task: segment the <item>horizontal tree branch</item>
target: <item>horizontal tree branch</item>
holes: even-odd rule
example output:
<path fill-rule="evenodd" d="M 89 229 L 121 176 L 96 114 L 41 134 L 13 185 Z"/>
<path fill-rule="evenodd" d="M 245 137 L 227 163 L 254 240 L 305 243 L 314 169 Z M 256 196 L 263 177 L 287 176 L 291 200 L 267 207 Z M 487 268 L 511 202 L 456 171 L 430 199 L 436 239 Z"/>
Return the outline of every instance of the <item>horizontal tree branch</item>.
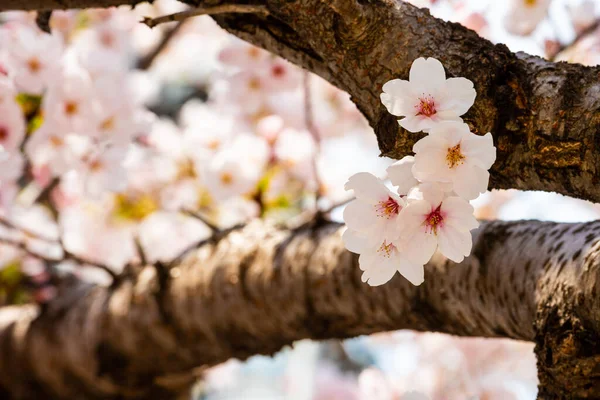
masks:
<path fill-rule="evenodd" d="M 562 343 L 559 367 L 566 368 L 570 359 L 577 356 L 577 331 L 596 332 L 598 328 L 600 223 L 566 224 L 533 221 L 513 222 L 486 222 L 474 233 L 474 254 L 458 265 L 437 255 L 426 267 L 426 280 L 417 288 L 398 275 L 381 288 L 362 284 L 356 256 L 343 249 L 340 226 L 332 223 L 296 231 L 282 230 L 259 220 L 238 231 L 234 231 L 216 244 L 206 243 L 167 271 L 158 266 L 144 267 L 112 289 L 74 282 L 42 314 L 33 307 L 9 307 L 0 309 L 0 386 L 19 399 L 87 398 L 175 398 L 176 389 L 165 384 L 192 374 L 196 367 L 213 365 L 234 357 L 243 359 L 254 354 L 271 354 L 299 339 L 343 338 L 395 329 L 435 331 L 465 336 L 504 337 L 528 341 L 561 324 L 569 323 L 572 329 Z M 573 390 L 585 390 L 572 381 Z"/>

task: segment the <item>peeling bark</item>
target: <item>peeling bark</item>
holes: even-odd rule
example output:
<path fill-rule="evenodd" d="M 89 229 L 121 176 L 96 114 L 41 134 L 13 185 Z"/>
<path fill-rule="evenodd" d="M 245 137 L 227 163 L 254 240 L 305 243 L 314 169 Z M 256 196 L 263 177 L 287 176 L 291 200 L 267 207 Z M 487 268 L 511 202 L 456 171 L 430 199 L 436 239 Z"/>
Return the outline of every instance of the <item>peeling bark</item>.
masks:
<path fill-rule="evenodd" d="M 597 287 L 599 283 L 600 222 L 581 224 L 560 224 L 534 221 L 516 222 L 486 222 L 474 234 L 474 253 L 459 265 L 437 255 L 426 267 L 426 280 L 417 288 L 398 275 L 381 288 L 362 284 L 356 256 L 343 249 L 340 226 L 332 223 L 298 231 L 283 230 L 258 220 L 239 231 L 235 231 L 215 245 L 205 244 L 171 268 L 162 283 L 153 266 L 147 266 L 115 288 L 94 287 L 76 281 L 43 314 L 32 308 L 0 308 L 0 385 L 16 399 L 140 399 L 173 398 L 193 380 L 195 367 L 213 365 L 233 357 L 243 359 L 254 354 L 271 354 L 299 339 L 343 338 L 397 329 L 441 332 L 464 336 L 504 337 L 522 340 L 538 340 L 539 365 L 545 398 L 593 398 L 600 383 L 597 376 L 598 342 L 595 335 L 599 328 Z"/>

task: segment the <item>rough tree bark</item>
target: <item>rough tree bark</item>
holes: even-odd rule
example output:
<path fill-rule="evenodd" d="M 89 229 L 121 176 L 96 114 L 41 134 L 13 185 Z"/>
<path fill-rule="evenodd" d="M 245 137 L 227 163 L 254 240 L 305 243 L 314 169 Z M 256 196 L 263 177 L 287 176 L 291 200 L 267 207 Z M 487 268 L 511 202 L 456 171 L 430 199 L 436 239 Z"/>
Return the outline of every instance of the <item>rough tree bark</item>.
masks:
<path fill-rule="evenodd" d="M 256 353 L 270 353 L 298 338 L 342 337 L 400 328 L 438 331 L 461 335 L 506 337 L 536 341 L 540 382 L 540 398 L 600 398 L 599 346 L 598 259 L 600 224 L 556 224 L 527 221 L 487 223 L 477 234 L 473 255 L 459 266 L 437 258 L 428 267 L 425 285 L 414 289 L 399 277 L 384 287 L 374 289 L 360 284 L 355 258 L 341 248 L 337 227 L 328 225 L 311 233 L 282 231 L 257 222 L 213 248 L 206 245 L 159 281 L 149 266 L 114 290 L 78 285 L 41 315 L 29 308 L 0 310 L 0 387 L 15 398 L 74 398 L 161 398 L 169 398 L 187 385 L 191 368 Z M 420 135 L 404 132 L 379 102 L 380 86 L 390 78 L 406 78 L 413 59 L 429 55 L 442 60 L 450 76 L 463 76 L 473 80 L 479 96 L 464 120 L 478 133 L 492 132 L 499 156 L 492 170 L 491 187 L 546 190 L 599 202 L 600 146 L 600 68 L 550 62 L 521 53 L 513 54 L 504 45 L 494 45 L 461 26 L 433 18 L 425 11 L 394 0 L 263 0 L 269 15 L 223 15 L 213 17 L 221 26 L 244 39 L 272 51 L 320 75 L 348 92 L 375 129 L 382 154 L 397 158 L 407 154 Z M 0 0 L 0 9 L 45 9 L 136 4 L 136 0 Z M 234 1 L 186 0 L 191 6 L 230 3 Z"/>

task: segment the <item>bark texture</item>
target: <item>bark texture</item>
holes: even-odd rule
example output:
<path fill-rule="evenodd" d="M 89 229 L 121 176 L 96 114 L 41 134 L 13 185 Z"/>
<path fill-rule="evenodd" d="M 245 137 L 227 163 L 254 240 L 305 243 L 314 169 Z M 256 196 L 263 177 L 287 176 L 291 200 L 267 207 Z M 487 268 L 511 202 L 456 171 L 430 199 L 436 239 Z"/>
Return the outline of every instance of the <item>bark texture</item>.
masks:
<path fill-rule="evenodd" d="M 362 284 L 356 256 L 343 249 L 340 226 L 332 223 L 296 231 L 285 230 L 257 221 L 229 235 L 216 244 L 204 244 L 164 274 L 147 265 L 113 289 L 73 282 L 43 314 L 32 308 L 0 308 L 0 387 L 17 399 L 168 399 L 184 393 L 195 376 L 195 367 L 212 365 L 234 357 L 243 359 L 254 354 L 271 354 L 299 339 L 342 338 L 394 329 L 435 331 L 467 336 L 506 337 L 521 340 L 537 340 L 541 382 L 564 388 L 562 393 L 553 392 L 542 398 L 589 398 L 597 388 L 598 329 L 600 222 L 581 224 L 560 224 L 534 221 L 518 222 L 486 222 L 475 234 L 474 254 L 458 265 L 439 256 L 426 266 L 426 281 L 417 288 L 398 275 L 388 284 L 375 288 Z"/>
<path fill-rule="evenodd" d="M 294 233 L 257 222 L 214 245 L 203 246 L 166 274 L 150 265 L 111 289 L 73 283 L 43 314 L 32 308 L 0 309 L 0 393 L 8 398 L 168 399 L 185 392 L 194 377 L 194 368 L 256 353 L 269 354 L 297 339 L 341 337 L 405 328 L 475 336 L 495 336 L 536 341 L 541 399 L 600 398 L 598 281 L 600 224 L 557 224 L 528 221 L 487 223 L 476 233 L 474 254 L 459 265 L 437 258 L 428 265 L 424 285 L 416 289 L 399 277 L 383 287 L 372 288 L 360 283 L 356 258 L 342 248 L 338 226 L 330 225 Z M 465 119 L 476 133 L 492 132 L 499 156 L 491 172 L 491 187 L 552 191 L 600 202 L 600 152 L 600 69 L 547 61 L 521 53 L 513 54 L 504 45 L 493 45 L 466 28 L 431 17 L 428 12 L 394 0 L 265 0 L 239 2 L 266 5 L 269 15 L 222 15 L 213 17 L 221 26 L 242 38 L 278 54 L 318 74 L 348 92 L 374 128 L 383 154 L 397 159 L 408 153 L 420 135 L 404 132 L 378 101 L 382 84 L 393 78 L 406 78 L 413 59 L 423 56 L 440 58 L 450 76 L 463 76 L 473 81 L 479 97 Z M 104 7 L 120 4 L 136 5 L 137 0 L 0 0 L 0 10 Z M 185 0 L 186 4 L 207 6 L 235 3 L 231 0 Z"/>

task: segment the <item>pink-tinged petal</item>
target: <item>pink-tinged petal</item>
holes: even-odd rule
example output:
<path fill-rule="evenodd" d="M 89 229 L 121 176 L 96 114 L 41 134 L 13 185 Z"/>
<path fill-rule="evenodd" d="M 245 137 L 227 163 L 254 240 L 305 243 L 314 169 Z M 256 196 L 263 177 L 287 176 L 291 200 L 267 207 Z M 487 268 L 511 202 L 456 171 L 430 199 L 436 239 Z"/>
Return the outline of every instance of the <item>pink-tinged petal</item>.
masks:
<path fill-rule="evenodd" d="M 416 264 L 424 265 L 429 261 L 435 252 L 438 242 L 436 235 L 432 233 L 427 233 L 424 229 L 420 229 L 410 237 L 406 238 L 405 246 L 402 250 L 403 255 L 410 261 Z"/>
<path fill-rule="evenodd" d="M 414 163 L 414 156 L 405 156 L 404 158 L 394 163 L 387 168 L 387 173 L 390 180 L 393 185 L 398 187 L 398 194 L 406 196 L 412 187 L 418 185 L 418 180 L 413 176 L 412 170 Z"/>
<path fill-rule="evenodd" d="M 411 283 L 416 286 L 419 286 L 424 280 L 424 270 L 423 265 L 411 262 L 406 259 L 401 259 L 398 264 L 397 269 L 399 273 Z"/>
<path fill-rule="evenodd" d="M 422 198 L 428 202 L 432 206 L 429 208 L 437 208 L 444 200 L 447 195 L 444 189 L 444 187 L 439 184 L 433 182 L 423 183 L 424 184 L 419 185 L 419 189 L 421 193 Z"/>
<path fill-rule="evenodd" d="M 367 232 L 371 230 L 374 225 L 378 222 L 377 216 L 375 212 L 374 206 L 357 200 L 354 200 L 346 206 L 343 212 L 343 218 L 349 229 L 361 232 Z"/>
<path fill-rule="evenodd" d="M 382 180 L 370 173 L 365 172 L 361 172 L 351 176 L 344 186 L 345 190 L 353 190 L 357 199 L 374 204 L 388 197 L 391 192 L 386 187 Z"/>
<path fill-rule="evenodd" d="M 461 231 L 468 231 L 476 228 L 480 225 L 474 216 L 474 208 L 469 202 L 462 198 L 458 197 L 450 197 L 445 199 L 441 207 L 441 211 L 444 217 L 444 225 L 449 225 Z"/>
<path fill-rule="evenodd" d="M 414 153 L 418 153 L 431 151 L 438 150 L 442 150 L 446 151 L 450 144 L 449 140 L 443 135 L 438 134 L 438 135 L 430 133 L 430 134 L 424 137 L 419 140 L 414 144 L 412 149 Z M 434 129 L 431 131 L 435 131 L 435 127 Z"/>
<path fill-rule="evenodd" d="M 472 134 L 463 140 L 461 148 L 462 151 L 469 161 L 469 163 L 474 164 L 485 170 L 489 169 L 492 166 L 496 159 L 496 149 L 493 143 L 493 138 L 490 132 L 483 136 Z"/>
<path fill-rule="evenodd" d="M 414 96 L 412 95 L 411 84 L 407 81 L 398 79 L 394 79 L 384 84 L 382 88 L 383 92 L 380 97 L 382 103 L 392 115 L 400 116 L 404 116 L 411 113 L 414 101 Z"/>
<path fill-rule="evenodd" d="M 451 181 L 453 174 L 446 161 L 447 149 L 430 149 L 432 150 L 417 153 L 415 156 L 415 162 L 413 170 L 416 178 L 422 181 L 438 181 L 447 182 Z"/>
<path fill-rule="evenodd" d="M 376 263 L 367 267 L 364 272 L 361 278 L 363 282 L 367 283 L 371 286 L 379 286 L 386 283 L 391 280 L 396 272 L 396 257 L 385 258 L 379 257 Z"/>
<path fill-rule="evenodd" d="M 438 231 L 439 249 L 444 256 L 457 263 L 463 262 L 465 256 L 469 256 L 472 246 L 472 237 L 470 232 L 463 232 L 449 225 L 444 225 L 444 227 Z"/>
<path fill-rule="evenodd" d="M 453 115 L 460 116 L 466 113 L 474 103 L 476 95 L 476 92 L 472 82 L 465 78 L 460 77 L 458 78 L 450 78 L 445 81 L 444 94 L 445 103 L 440 106 L 443 110 L 448 112 L 451 111 Z"/>
<path fill-rule="evenodd" d="M 397 222 L 399 229 L 400 237 L 405 238 L 412 237 L 417 232 L 424 231 L 423 225 L 426 216 L 431 210 L 431 204 L 424 200 L 417 200 L 409 203 L 400 213 Z"/>
<path fill-rule="evenodd" d="M 480 168 L 477 166 L 463 165 L 457 172 L 454 177 L 453 183 L 454 191 L 457 195 L 467 200 L 473 200 L 486 191 L 489 183 L 489 172 Z"/>
<path fill-rule="evenodd" d="M 398 121 L 399 125 L 410 132 L 414 133 L 423 131 L 428 132 L 434 125 L 435 127 L 436 122 L 430 118 L 422 116 L 414 116 L 410 115 Z"/>
<path fill-rule="evenodd" d="M 351 252 L 359 254 L 366 250 L 366 238 L 358 232 L 350 229 L 346 229 L 342 235 L 342 239 L 347 250 Z"/>
<path fill-rule="evenodd" d="M 422 57 L 415 60 L 412 65 L 410 70 L 409 79 L 411 84 L 421 87 L 425 90 L 423 91 L 429 94 L 436 89 L 440 88 L 444 85 L 446 78 L 445 70 L 441 62 L 434 58 L 422 58 Z"/>
<path fill-rule="evenodd" d="M 430 134 L 431 137 L 435 137 L 437 140 L 442 141 L 448 145 L 448 147 L 452 147 L 460 143 L 471 134 L 470 130 L 467 124 L 463 123 L 462 120 L 458 121 L 449 121 L 445 120 L 438 123 L 435 127 L 431 129 Z"/>

